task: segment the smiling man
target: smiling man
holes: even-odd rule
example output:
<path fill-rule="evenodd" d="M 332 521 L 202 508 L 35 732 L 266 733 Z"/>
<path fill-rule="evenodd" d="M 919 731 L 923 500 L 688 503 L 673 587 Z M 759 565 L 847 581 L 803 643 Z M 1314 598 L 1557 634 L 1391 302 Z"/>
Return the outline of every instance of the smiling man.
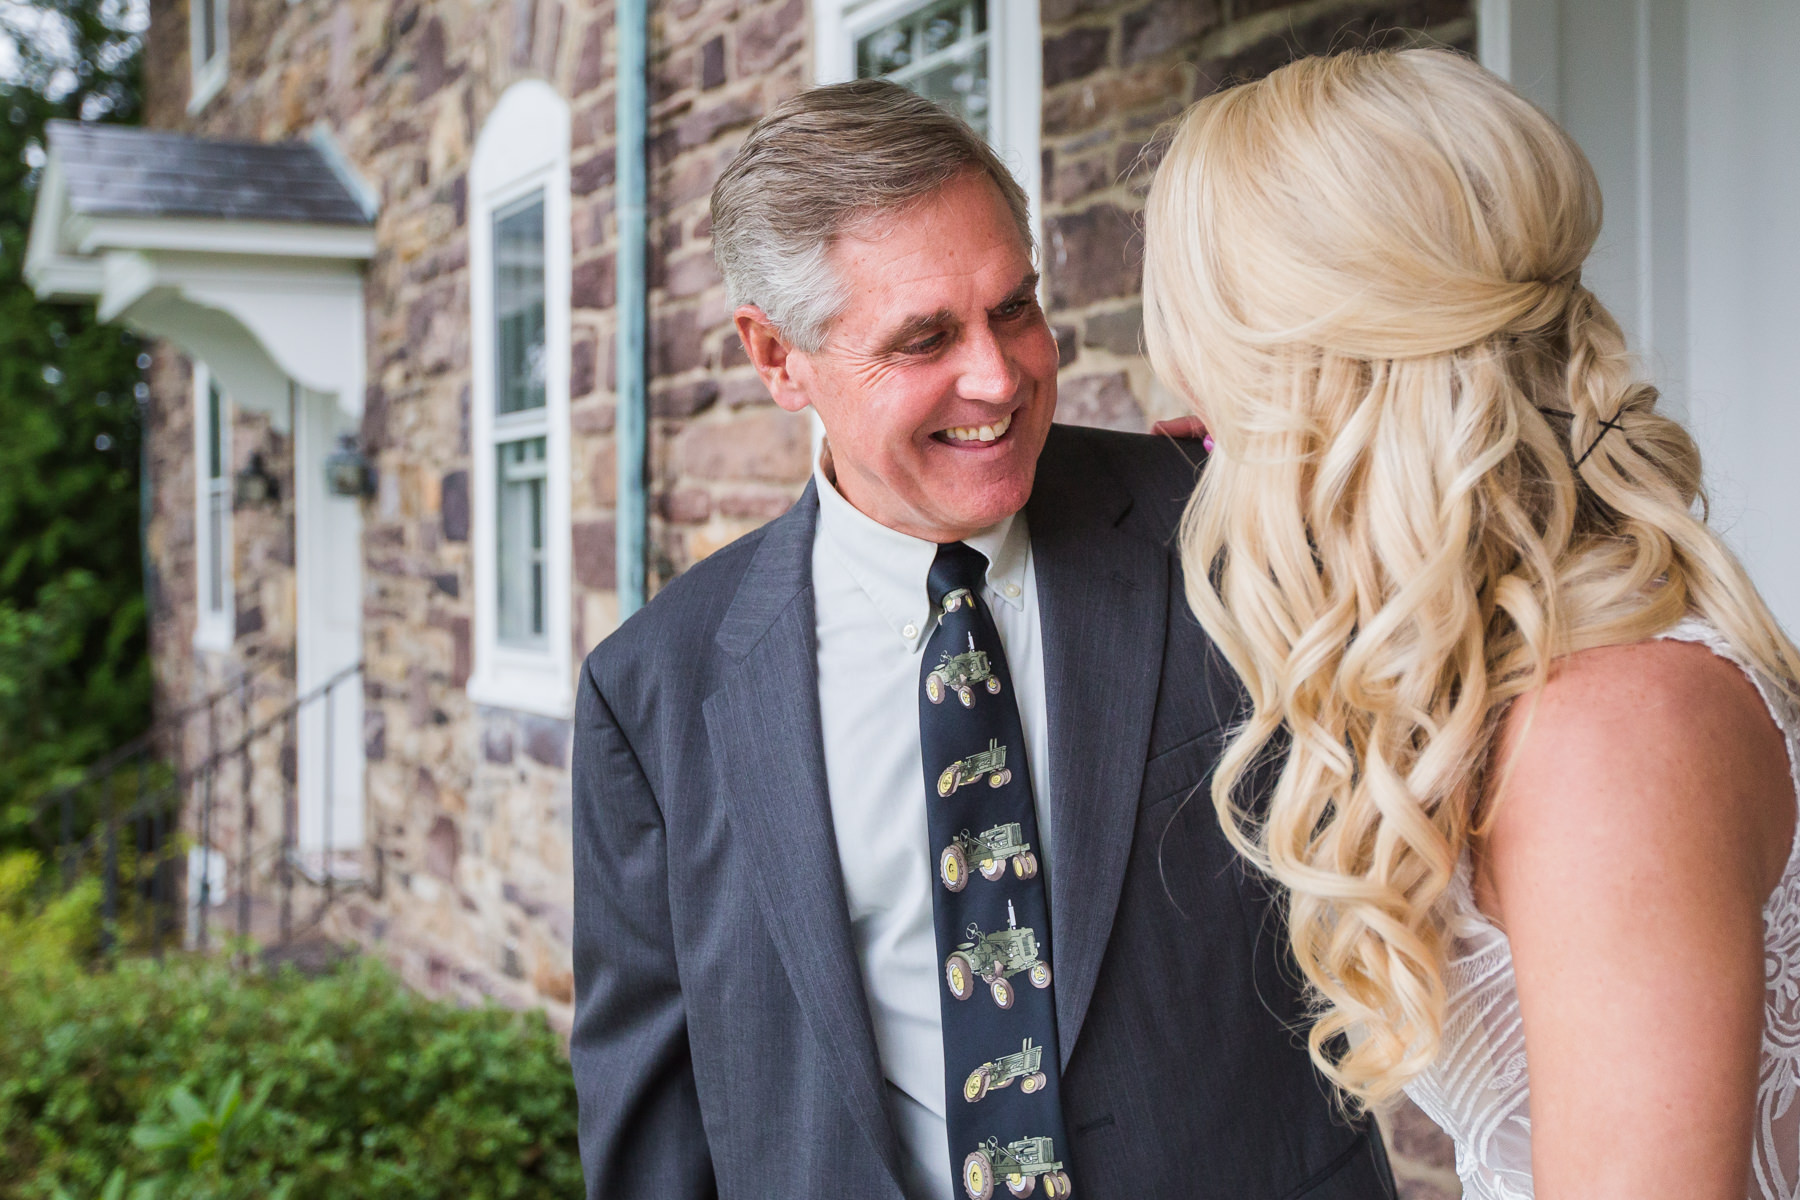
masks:
<path fill-rule="evenodd" d="M 693 568 L 591 654 L 583 672 L 574 751 L 577 1018 L 571 1041 L 588 1195 L 613 1200 L 823 1197 L 1216 1197 L 1234 1200 L 1376 1200 L 1392 1193 L 1379 1141 L 1335 1112 L 1292 1027 L 1304 1015 L 1266 894 L 1238 870 L 1203 794 L 1239 692 L 1187 610 L 1173 536 L 1197 474 L 1192 444 L 1054 425 L 1057 354 L 1038 296 L 1026 197 L 983 141 L 955 118 L 894 84 L 868 81 L 816 89 L 785 102 L 753 130 L 713 191 L 713 240 L 746 351 L 779 406 L 816 412 L 827 434 L 811 485 L 789 513 Z"/>

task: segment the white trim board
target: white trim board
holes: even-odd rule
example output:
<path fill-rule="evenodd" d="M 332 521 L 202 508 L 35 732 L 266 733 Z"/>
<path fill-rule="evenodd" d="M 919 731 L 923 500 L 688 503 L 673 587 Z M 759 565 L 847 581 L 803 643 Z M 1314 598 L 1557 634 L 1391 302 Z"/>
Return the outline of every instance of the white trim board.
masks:
<path fill-rule="evenodd" d="M 377 246 L 373 227 L 212 218 L 93 216 L 73 213 L 66 223 L 66 233 L 76 253 L 89 255 L 112 249 L 186 251 L 217 255 L 230 254 L 272 257 L 295 257 L 363 261 L 372 257 Z"/>

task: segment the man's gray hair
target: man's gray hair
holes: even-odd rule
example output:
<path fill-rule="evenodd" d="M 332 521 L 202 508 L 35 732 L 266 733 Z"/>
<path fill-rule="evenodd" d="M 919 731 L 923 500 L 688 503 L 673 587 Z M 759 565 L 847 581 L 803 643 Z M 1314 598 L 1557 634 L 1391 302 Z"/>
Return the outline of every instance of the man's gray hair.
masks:
<path fill-rule="evenodd" d="M 713 250 L 733 305 L 758 305 L 791 345 L 807 353 L 818 350 L 847 299 L 828 258 L 835 243 L 852 225 L 902 208 L 934 192 L 965 171 L 980 171 L 993 181 L 1005 201 L 1028 253 L 1035 254 L 1027 199 L 1021 187 L 984 139 L 954 114 L 892 81 L 861 80 L 809 89 L 787 99 L 756 124 L 715 185 L 711 197 Z"/>

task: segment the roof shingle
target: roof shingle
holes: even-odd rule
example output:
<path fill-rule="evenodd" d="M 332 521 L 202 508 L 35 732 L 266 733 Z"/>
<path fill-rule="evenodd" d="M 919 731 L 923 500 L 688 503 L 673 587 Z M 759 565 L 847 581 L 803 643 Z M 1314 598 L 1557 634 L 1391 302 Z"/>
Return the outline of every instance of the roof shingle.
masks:
<path fill-rule="evenodd" d="M 59 120 L 48 122 L 48 144 L 62 165 L 70 212 L 88 215 L 190 217 L 367 226 L 372 223 L 359 201 L 319 148 L 307 142 L 262 143 L 209 140 L 165 131 Z"/>

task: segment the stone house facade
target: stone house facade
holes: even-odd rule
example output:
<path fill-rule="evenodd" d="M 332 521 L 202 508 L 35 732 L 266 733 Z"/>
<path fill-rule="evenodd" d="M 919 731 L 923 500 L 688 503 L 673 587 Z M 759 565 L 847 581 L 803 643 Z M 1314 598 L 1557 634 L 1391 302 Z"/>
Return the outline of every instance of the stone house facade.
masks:
<path fill-rule="evenodd" d="M 335 932 L 374 947 L 424 990 L 544 1008 L 559 1026 L 570 1020 L 570 683 L 581 656 L 618 625 L 615 285 L 618 258 L 615 0 L 150 0 L 146 125 L 220 144 L 306 141 L 365 208 L 327 253 L 359 281 L 359 344 L 333 404 L 316 379 L 260 402 L 217 388 L 196 340 L 171 333 L 153 353 L 150 444 L 153 641 L 159 711 L 170 714 L 223 687 L 252 726 L 321 680 L 305 649 L 307 622 L 330 608 L 349 624 L 360 686 L 331 719 L 356 797 L 337 828 L 315 842 L 359 880 L 324 918 Z M 650 7 L 648 461 L 650 589 L 788 507 L 810 472 L 811 427 L 771 404 L 738 345 L 709 243 L 708 191 L 750 125 L 780 99 L 818 80 L 881 70 L 947 96 L 990 129 L 1035 198 L 1048 312 L 1062 353 L 1059 420 L 1137 430 L 1176 411 L 1140 353 L 1139 214 L 1160 128 L 1200 95 L 1303 54 L 1399 40 L 1474 47 L 1473 0 L 655 0 Z M 293 822 L 292 782 L 311 768 L 301 730 L 256 746 L 257 802 L 208 826 L 225 858 L 224 891 L 240 886 L 233 847 Z M 301 514 L 323 442 L 366 459 L 373 487 L 322 522 Z M 537 330 L 536 402 L 509 402 L 509 320 Z M 503 627 L 520 618 L 542 662 L 512 654 Z M 524 276 L 509 275 L 521 228 L 534 240 Z M 1441 1183 L 1428 1146 L 1406 1172 Z M 347 564 L 327 580 L 307 579 L 307 562 Z M 188 725 L 184 753 L 202 754 L 208 735 Z M 261 471 L 265 496 L 228 486 Z M 507 504 L 542 528 L 518 535 Z M 205 307 L 198 283 L 167 285 Z M 261 249 L 232 269 L 275 261 Z M 517 581 L 533 590 L 521 619 Z"/>

